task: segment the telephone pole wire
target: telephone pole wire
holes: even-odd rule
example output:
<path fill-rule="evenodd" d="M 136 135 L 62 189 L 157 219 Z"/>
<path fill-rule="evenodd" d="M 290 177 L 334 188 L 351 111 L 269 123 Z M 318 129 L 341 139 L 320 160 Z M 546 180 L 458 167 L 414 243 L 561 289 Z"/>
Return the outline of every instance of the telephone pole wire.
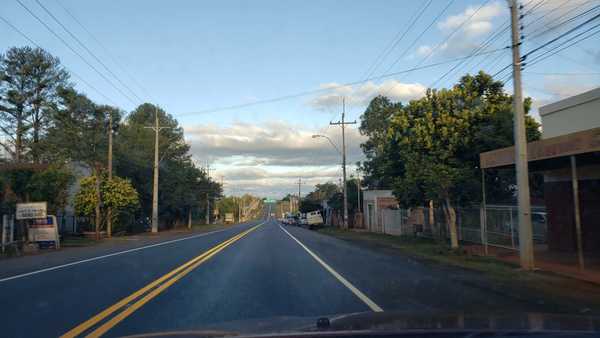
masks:
<path fill-rule="evenodd" d="M 530 195 L 528 171 L 528 165 L 527 144 L 523 100 L 522 93 L 521 66 L 519 20 L 519 9 L 517 0 L 507 0 L 510 8 L 512 37 L 513 75 L 513 79 L 514 93 L 513 97 L 514 113 L 514 127 L 515 155 L 518 207 L 519 237 L 520 265 L 525 270 L 532 270 L 534 267 L 533 246 L 531 216 Z"/>
<path fill-rule="evenodd" d="M 330 122 L 330 125 L 337 125 L 341 126 L 342 134 L 342 160 L 343 182 L 343 226 L 346 230 L 348 227 L 348 206 L 347 193 L 346 170 L 346 152 L 345 129 L 346 125 L 356 124 L 356 121 L 348 122 L 345 121 L 345 96 L 342 100 L 342 117 L 341 121 L 335 122 Z"/>

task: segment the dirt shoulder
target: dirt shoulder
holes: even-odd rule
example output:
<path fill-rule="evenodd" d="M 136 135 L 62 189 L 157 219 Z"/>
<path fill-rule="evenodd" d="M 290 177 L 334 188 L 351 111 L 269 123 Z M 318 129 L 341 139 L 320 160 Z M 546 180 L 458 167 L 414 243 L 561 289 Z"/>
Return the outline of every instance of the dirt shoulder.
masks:
<path fill-rule="evenodd" d="M 483 274 L 493 281 L 491 292 L 510 294 L 510 296 L 525 299 L 530 299 L 532 294 L 539 295 L 543 302 L 547 302 L 549 306 L 558 310 L 562 307 L 569 312 L 587 313 L 600 315 L 600 285 L 543 271 L 530 272 L 521 270 L 518 266 L 498 260 L 492 257 L 487 257 L 469 254 L 463 250 L 452 250 L 443 243 L 437 243 L 430 239 L 396 236 L 381 234 L 344 230 L 333 228 L 319 229 L 320 233 L 338 238 L 367 248 L 405 255 L 424 263 L 432 265 L 439 264 L 478 272 Z"/>

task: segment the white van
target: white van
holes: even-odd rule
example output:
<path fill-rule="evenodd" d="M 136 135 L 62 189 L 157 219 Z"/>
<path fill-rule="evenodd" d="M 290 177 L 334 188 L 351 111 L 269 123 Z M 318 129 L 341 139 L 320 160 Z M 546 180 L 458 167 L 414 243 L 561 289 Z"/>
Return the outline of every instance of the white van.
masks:
<path fill-rule="evenodd" d="M 313 228 L 314 227 L 323 225 L 323 218 L 321 214 L 320 215 L 320 211 L 316 210 L 317 211 L 312 211 L 307 213 L 306 216 L 307 224 L 309 228 Z"/>

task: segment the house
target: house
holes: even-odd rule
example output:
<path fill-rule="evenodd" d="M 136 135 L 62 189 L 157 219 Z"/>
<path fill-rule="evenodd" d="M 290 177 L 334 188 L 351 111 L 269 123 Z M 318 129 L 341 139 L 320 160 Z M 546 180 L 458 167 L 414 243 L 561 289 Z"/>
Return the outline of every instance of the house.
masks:
<path fill-rule="evenodd" d="M 528 159 L 530 172 L 541 172 L 544 176 L 544 200 L 547 212 L 547 240 L 548 250 L 558 252 L 580 252 L 579 264 L 583 267 L 583 253 L 600 253 L 600 87 L 544 106 L 539 109 L 542 122 L 542 139 L 528 144 Z M 508 147 L 479 154 L 482 169 L 497 168 L 511 168 L 515 162 L 515 154 L 514 147 Z"/>

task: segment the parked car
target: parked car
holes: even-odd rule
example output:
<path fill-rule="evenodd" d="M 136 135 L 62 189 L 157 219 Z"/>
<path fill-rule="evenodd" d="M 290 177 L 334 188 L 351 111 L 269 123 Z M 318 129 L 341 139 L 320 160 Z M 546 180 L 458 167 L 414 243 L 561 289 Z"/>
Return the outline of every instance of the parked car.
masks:
<path fill-rule="evenodd" d="M 306 213 L 302 213 L 301 215 L 300 213 L 298 225 L 303 226 L 308 225 L 307 216 L 306 218 Z"/>
<path fill-rule="evenodd" d="M 311 229 L 312 229 L 323 225 L 324 221 L 322 216 L 319 210 L 315 210 L 317 211 L 312 211 L 307 213 L 306 216 L 307 224 L 310 230 Z"/>

